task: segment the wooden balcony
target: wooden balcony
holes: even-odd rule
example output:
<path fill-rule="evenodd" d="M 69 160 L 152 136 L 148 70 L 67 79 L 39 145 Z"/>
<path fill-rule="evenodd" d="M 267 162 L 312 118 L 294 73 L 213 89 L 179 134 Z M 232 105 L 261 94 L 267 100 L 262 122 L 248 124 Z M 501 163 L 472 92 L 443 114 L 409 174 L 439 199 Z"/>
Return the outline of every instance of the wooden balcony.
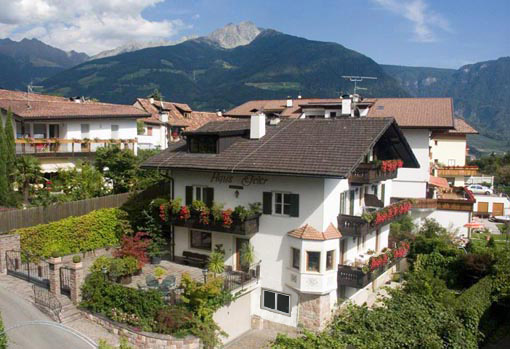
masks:
<path fill-rule="evenodd" d="M 478 166 L 445 166 L 437 169 L 437 175 L 440 177 L 447 177 L 468 176 L 477 176 L 479 170 Z"/>
<path fill-rule="evenodd" d="M 98 148 L 114 144 L 119 145 L 121 148 L 135 150 L 137 139 L 109 139 L 111 140 L 95 139 L 91 140 L 85 139 L 44 139 L 20 138 L 15 140 L 16 150 L 16 155 L 56 156 L 60 155 L 71 156 L 80 156 L 93 154 Z"/>
<path fill-rule="evenodd" d="M 370 226 L 368 222 L 359 216 L 343 215 L 342 214 L 338 216 L 338 228 L 343 236 L 348 236 L 357 237 L 362 236 L 369 233 L 370 229 Z"/>
<path fill-rule="evenodd" d="M 366 184 L 375 183 L 386 180 L 396 178 L 397 174 L 397 170 L 389 172 L 388 171 L 384 172 L 381 170 L 381 166 L 379 164 L 361 163 L 358 167 L 351 175 L 349 178 L 349 182 L 353 184 Z"/>
<path fill-rule="evenodd" d="M 170 223 L 176 226 L 184 227 L 208 231 L 220 232 L 233 234 L 240 235 L 251 235 L 257 233 L 259 230 L 259 219 L 262 214 L 258 214 L 247 218 L 242 222 L 234 220 L 232 224 L 227 227 L 220 223 L 213 222 L 212 218 L 209 225 L 201 224 L 198 217 L 192 217 L 186 220 L 181 220 L 173 218 L 170 218 Z"/>
<path fill-rule="evenodd" d="M 378 278 L 382 274 L 386 271 L 391 268 L 399 262 L 401 258 L 394 260 L 386 265 L 378 268 L 370 272 L 364 273 L 360 267 L 355 267 L 344 265 L 338 265 L 337 283 L 339 287 L 342 286 L 357 288 L 363 288 Z"/>

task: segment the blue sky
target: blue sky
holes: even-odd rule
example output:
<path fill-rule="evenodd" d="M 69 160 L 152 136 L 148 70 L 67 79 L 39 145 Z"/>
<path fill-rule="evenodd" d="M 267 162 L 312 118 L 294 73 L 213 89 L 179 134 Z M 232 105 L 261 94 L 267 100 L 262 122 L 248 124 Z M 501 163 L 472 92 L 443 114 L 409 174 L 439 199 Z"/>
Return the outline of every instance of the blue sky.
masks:
<path fill-rule="evenodd" d="M 510 55 L 510 0 L 276 0 L 57 0 L 0 0 L 0 38 L 8 37 L 18 41 L 24 38 L 37 38 L 53 46 L 68 50 L 82 51 L 92 55 L 130 42 L 174 40 L 186 35 L 205 35 L 227 24 L 250 20 L 260 27 L 274 29 L 289 34 L 316 40 L 336 42 L 367 55 L 380 63 L 406 65 L 457 68 L 461 65 Z"/>
<path fill-rule="evenodd" d="M 167 0 L 143 11 L 144 17 L 155 20 L 170 19 L 180 19 L 191 27 L 183 29 L 182 33 L 204 35 L 230 22 L 236 23 L 245 20 L 252 20 L 258 27 L 272 28 L 282 32 L 315 40 L 336 42 L 367 55 L 380 63 L 419 66 L 427 66 L 457 68 L 461 65 L 510 55 L 510 0 L 425 0 L 417 1 L 395 0 L 360 0 L 356 1 L 336 0 L 311 0 L 307 1 L 275 0 L 271 1 L 265 0 L 252 1 L 238 0 Z"/>

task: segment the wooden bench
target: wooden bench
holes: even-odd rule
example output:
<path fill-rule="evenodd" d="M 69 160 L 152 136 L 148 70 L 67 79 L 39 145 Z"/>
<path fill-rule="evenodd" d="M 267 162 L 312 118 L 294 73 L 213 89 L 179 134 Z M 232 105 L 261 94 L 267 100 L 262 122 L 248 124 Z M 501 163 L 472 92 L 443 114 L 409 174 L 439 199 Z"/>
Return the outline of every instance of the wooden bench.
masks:
<path fill-rule="evenodd" d="M 205 255 L 198 253 L 187 251 L 183 251 L 183 260 L 186 265 L 196 265 L 202 268 L 206 266 L 208 262 L 209 258 L 207 255 Z"/>

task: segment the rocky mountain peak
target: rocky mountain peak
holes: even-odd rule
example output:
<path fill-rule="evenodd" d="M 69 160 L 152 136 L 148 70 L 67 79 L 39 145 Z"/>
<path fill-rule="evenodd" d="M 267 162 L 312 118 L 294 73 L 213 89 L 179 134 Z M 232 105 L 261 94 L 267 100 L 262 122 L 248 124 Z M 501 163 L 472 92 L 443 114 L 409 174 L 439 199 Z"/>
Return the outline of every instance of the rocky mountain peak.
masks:
<path fill-rule="evenodd" d="M 253 22 L 249 21 L 245 21 L 238 24 L 229 23 L 224 27 L 216 30 L 210 34 L 207 38 L 222 47 L 229 49 L 249 44 L 262 32 Z"/>

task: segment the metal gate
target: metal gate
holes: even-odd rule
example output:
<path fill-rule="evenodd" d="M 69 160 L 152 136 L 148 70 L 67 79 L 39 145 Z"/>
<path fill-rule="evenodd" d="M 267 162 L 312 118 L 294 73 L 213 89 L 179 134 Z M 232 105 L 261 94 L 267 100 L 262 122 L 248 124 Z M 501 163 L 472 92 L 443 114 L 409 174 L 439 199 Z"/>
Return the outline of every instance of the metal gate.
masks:
<path fill-rule="evenodd" d="M 60 268 L 60 292 L 62 295 L 66 295 L 70 297 L 71 293 L 70 281 L 71 279 L 71 269 L 68 267 L 64 266 Z"/>
<path fill-rule="evenodd" d="M 7 274 L 14 276 L 48 289 L 50 284 L 49 279 L 49 263 L 43 260 L 39 260 L 31 256 L 27 253 L 23 251 L 13 250 L 6 251 L 5 259 L 6 259 Z"/>

